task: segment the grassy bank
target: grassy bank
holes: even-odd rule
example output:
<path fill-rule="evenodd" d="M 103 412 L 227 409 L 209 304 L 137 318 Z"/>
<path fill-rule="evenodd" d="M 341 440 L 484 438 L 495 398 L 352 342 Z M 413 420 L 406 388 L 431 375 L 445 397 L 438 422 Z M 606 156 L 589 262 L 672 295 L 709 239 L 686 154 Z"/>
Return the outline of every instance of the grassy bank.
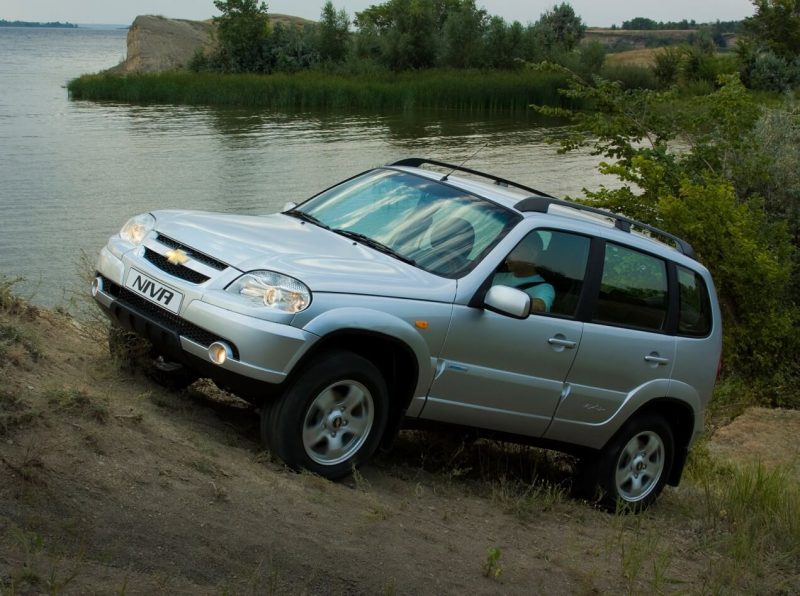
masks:
<path fill-rule="evenodd" d="M 0 541 L 0 594 L 171 593 L 529 593 L 532 584 L 542 593 L 791 594 L 800 591 L 800 466 L 791 441 L 800 431 L 800 417 L 793 411 L 752 410 L 695 447 L 681 487 L 667 489 L 657 505 L 641 516 L 609 515 L 569 496 L 571 459 L 551 452 L 497 442 L 464 440 L 463 436 L 403 431 L 393 449 L 340 484 L 287 470 L 260 447 L 257 411 L 202 381 L 183 392 L 168 392 L 107 353 L 103 324 L 35 307 L 11 293 L 15 282 L 0 275 Z"/>
<path fill-rule="evenodd" d="M 166 103 L 173 104 L 262 107 L 280 109 L 327 109 L 400 110 L 419 108 L 440 108 L 477 111 L 506 111 L 525 110 L 529 104 L 561 105 L 564 101 L 557 91 L 566 82 L 561 74 L 524 71 L 426 71 L 412 73 L 346 76 L 314 72 L 269 75 L 172 72 L 164 73 L 120 75 L 102 74 L 82 76 L 70 82 L 68 88 L 71 98 L 77 100 L 112 101 L 136 103 Z"/>

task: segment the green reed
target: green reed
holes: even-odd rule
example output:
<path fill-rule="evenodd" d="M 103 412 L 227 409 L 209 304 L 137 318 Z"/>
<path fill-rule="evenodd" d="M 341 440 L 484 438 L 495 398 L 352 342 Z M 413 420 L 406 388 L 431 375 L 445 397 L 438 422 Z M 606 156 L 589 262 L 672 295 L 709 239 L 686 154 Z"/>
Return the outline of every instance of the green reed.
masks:
<path fill-rule="evenodd" d="M 557 90 L 566 84 L 561 74 L 524 71 L 442 71 L 438 70 L 395 74 L 363 75 L 341 75 L 312 71 L 289 74 L 262 75 L 174 72 L 151 74 L 114 75 L 108 74 L 84 75 L 70 82 L 68 88 L 72 100 L 83 100 L 196 105 L 242 106 L 288 109 L 410 110 L 416 108 L 441 108 L 475 111 L 517 111 L 527 109 L 529 104 L 563 105 L 564 100 Z"/>

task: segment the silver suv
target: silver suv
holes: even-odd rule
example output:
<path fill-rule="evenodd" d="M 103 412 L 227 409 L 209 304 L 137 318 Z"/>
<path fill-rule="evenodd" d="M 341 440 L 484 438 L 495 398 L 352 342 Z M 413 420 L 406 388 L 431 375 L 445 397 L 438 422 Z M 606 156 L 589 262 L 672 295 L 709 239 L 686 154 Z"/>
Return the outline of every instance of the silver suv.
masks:
<path fill-rule="evenodd" d="M 505 439 L 543 445 L 578 455 L 600 504 L 641 509 L 654 500 L 666 484 L 678 485 L 689 448 L 703 429 L 703 413 L 712 393 L 721 350 L 721 317 L 711 277 L 686 242 L 664 232 L 614 214 L 557 199 L 534 189 L 464 167 L 414 157 L 359 174 L 281 213 L 257 216 L 166 210 L 135 216 L 102 248 L 91 293 L 116 326 L 148 338 L 158 367 L 188 382 L 201 375 L 261 406 L 261 435 L 267 447 L 289 465 L 332 478 L 344 476 L 393 439 L 402 424 L 426 422 L 467 427 Z"/>

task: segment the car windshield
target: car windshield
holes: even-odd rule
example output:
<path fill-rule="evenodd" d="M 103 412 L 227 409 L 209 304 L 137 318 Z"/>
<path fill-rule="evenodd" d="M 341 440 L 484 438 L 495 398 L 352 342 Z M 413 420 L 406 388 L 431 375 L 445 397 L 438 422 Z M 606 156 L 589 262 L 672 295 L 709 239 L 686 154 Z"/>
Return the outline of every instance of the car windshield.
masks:
<path fill-rule="evenodd" d="M 521 217 L 515 212 L 435 180 L 395 170 L 379 169 L 361 175 L 325 191 L 287 213 L 308 220 L 433 273 L 447 277 L 459 277 L 476 265 Z"/>

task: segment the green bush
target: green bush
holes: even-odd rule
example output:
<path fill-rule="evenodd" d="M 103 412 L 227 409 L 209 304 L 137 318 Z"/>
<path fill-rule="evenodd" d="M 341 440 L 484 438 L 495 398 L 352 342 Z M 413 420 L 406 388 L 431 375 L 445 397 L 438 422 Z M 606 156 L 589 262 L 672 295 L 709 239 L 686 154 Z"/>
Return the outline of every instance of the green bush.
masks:
<path fill-rule="evenodd" d="M 624 89 L 654 89 L 658 88 L 659 84 L 657 77 L 650 67 L 642 65 L 614 65 L 606 64 L 601 71 L 600 76 L 606 80 L 618 82 Z"/>
<path fill-rule="evenodd" d="M 683 81 L 712 81 L 716 80 L 717 74 L 716 66 L 713 54 L 695 46 L 691 46 L 684 48 L 684 55 L 680 65 L 680 79 Z"/>
<path fill-rule="evenodd" d="M 681 47 L 667 47 L 654 54 L 654 62 L 653 70 L 661 88 L 668 88 L 678 82 L 678 78 L 681 70 L 681 65 L 684 55 Z"/>
<path fill-rule="evenodd" d="M 800 84 L 800 62 L 797 58 L 791 62 L 778 56 L 772 52 L 762 52 L 757 55 L 750 66 L 747 75 L 752 89 L 758 90 L 780 92 L 787 91 Z"/>

